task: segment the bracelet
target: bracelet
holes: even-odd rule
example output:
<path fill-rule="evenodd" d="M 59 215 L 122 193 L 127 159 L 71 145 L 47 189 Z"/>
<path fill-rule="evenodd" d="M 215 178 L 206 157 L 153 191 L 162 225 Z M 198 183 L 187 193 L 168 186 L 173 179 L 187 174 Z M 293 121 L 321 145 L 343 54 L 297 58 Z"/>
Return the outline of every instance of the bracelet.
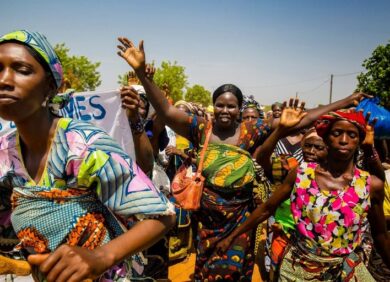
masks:
<path fill-rule="evenodd" d="M 130 122 L 130 127 L 131 129 L 134 134 L 140 134 L 144 132 L 144 127 L 143 122 L 139 119 L 135 122 Z"/>

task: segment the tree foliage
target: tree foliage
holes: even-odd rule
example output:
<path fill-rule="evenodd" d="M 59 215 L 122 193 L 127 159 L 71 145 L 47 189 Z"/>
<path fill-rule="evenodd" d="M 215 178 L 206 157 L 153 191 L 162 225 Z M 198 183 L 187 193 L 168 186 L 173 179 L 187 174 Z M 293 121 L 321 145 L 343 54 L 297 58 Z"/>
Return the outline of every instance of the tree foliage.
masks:
<path fill-rule="evenodd" d="M 364 60 L 362 65 L 367 71 L 358 75 L 358 90 L 379 97 L 381 101 L 381 105 L 390 110 L 390 42 L 386 45 L 379 45 L 373 52 L 370 58 Z"/>
<path fill-rule="evenodd" d="M 121 86 L 127 86 L 128 84 L 128 73 L 126 73 L 122 75 L 118 75 L 118 79 L 117 83 Z"/>
<path fill-rule="evenodd" d="M 69 82 L 70 86 L 69 87 L 74 89 L 77 91 L 92 91 L 96 89 L 101 83 L 100 74 L 96 69 L 100 66 L 100 62 L 92 63 L 87 57 L 83 56 L 79 56 L 69 55 L 70 49 L 66 47 L 64 43 L 56 44 L 54 48 L 61 61 L 63 67 L 64 75 L 64 80 Z"/>
<path fill-rule="evenodd" d="M 141 83 L 137 77 L 134 71 L 128 71 L 122 75 L 118 75 L 118 81 L 117 81 L 120 86 L 125 86 L 137 84 L 141 84 Z"/>
<path fill-rule="evenodd" d="M 211 93 L 202 86 L 197 84 L 196 84 L 191 87 L 187 87 L 187 90 L 185 96 L 185 100 L 189 102 L 196 102 L 201 104 L 205 107 L 206 107 L 211 104 Z"/>
<path fill-rule="evenodd" d="M 169 61 L 163 61 L 160 67 L 156 68 L 156 71 L 154 76 L 154 80 L 157 86 L 162 90 L 169 96 L 168 98 L 175 102 L 182 100 L 185 95 L 185 100 L 191 102 L 196 102 L 202 104 L 203 106 L 207 106 L 211 104 L 211 93 L 202 86 L 196 84 L 191 87 L 188 87 L 187 76 L 185 73 L 185 67 L 178 65 L 176 61 L 173 64 Z M 118 84 L 122 86 L 128 85 L 129 76 L 135 78 L 135 74 L 132 70 L 131 72 L 127 72 L 122 75 L 118 75 Z M 186 94 L 183 93 L 186 88 Z"/>
<path fill-rule="evenodd" d="M 185 88 L 188 84 L 187 80 L 187 76 L 185 73 L 185 67 L 178 65 L 176 61 L 173 64 L 169 61 L 164 61 L 161 63 L 161 67 L 157 68 L 154 76 L 154 80 L 157 85 L 160 89 L 166 89 L 169 95 L 173 100 L 175 102 L 183 99 L 183 92 Z"/>

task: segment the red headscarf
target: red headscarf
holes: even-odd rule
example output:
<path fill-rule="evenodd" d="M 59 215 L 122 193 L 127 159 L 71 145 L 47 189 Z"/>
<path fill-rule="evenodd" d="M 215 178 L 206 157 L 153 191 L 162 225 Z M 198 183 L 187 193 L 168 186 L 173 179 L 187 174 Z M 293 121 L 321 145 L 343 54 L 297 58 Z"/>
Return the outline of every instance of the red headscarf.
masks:
<path fill-rule="evenodd" d="M 366 133 L 366 121 L 364 116 L 361 111 L 349 110 L 338 110 L 340 111 L 331 112 L 327 114 L 322 116 L 316 121 L 315 126 L 318 135 L 323 138 L 329 131 L 334 122 L 341 120 L 347 121 L 355 125 L 359 129 L 360 143 L 364 140 Z"/>

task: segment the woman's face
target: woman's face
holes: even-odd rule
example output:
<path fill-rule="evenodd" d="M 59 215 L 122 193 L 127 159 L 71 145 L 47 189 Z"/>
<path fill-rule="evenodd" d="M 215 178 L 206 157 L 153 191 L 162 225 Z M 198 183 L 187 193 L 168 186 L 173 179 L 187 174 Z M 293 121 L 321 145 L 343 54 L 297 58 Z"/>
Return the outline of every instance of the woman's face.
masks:
<path fill-rule="evenodd" d="M 44 69 L 40 64 L 29 52 L 24 45 L 14 43 L 4 43 L 0 45 L 0 117 L 6 120 L 11 120 L 15 122 L 22 121 L 38 111 L 43 109 L 42 105 L 46 98 L 50 92 L 50 87 L 47 76 Z"/>
<path fill-rule="evenodd" d="M 230 92 L 226 92 L 217 98 L 215 102 L 214 107 L 215 120 L 218 125 L 224 128 L 230 127 L 235 123 L 239 116 L 239 112 L 238 100 L 236 96 Z"/>
<path fill-rule="evenodd" d="M 326 146 L 321 137 L 317 136 L 313 135 L 315 136 L 310 136 L 303 141 L 302 150 L 303 154 L 303 158 L 305 162 L 320 162 L 320 161 L 325 159 L 327 155 L 327 150 Z"/>
<path fill-rule="evenodd" d="M 242 120 L 246 122 L 248 121 L 257 120 L 260 116 L 258 110 L 254 108 L 246 108 L 242 113 Z"/>
<path fill-rule="evenodd" d="M 338 159 L 347 160 L 353 157 L 359 145 L 359 132 L 357 127 L 348 121 L 343 121 L 342 120 L 334 122 L 327 136 L 327 141 L 329 149 L 329 153 L 333 156 Z"/>

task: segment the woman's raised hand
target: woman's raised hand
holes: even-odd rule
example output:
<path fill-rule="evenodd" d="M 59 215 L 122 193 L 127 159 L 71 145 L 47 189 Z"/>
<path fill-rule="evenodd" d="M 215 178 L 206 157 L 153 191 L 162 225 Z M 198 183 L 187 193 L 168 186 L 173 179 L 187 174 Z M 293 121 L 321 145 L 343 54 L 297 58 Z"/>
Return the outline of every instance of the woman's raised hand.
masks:
<path fill-rule="evenodd" d="M 368 98 L 373 98 L 373 96 L 362 92 L 354 92 L 354 93 L 347 97 L 350 106 L 357 106 L 363 99 Z"/>
<path fill-rule="evenodd" d="M 124 37 L 119 37 L 118 39 L 122 45 L 117 46 L 120 51 L 117 52 L 117 54 L 127 61 L 127 62 L 136 72 L 140 71 L 143 75 L 145 71 L 145 56 L 143 44 L 143 40 L 140 41 L 138 48 L 133 44 L 133 42 L 128 39 Z"/>
<path fill-rule="evenodd" d="M 287 107 L 287 102 L 283 102 L 283 108 L 279 124 L 280 127 L 289 128 L 293 127 L 299 123 L 307 113 L 304 109 L 305 105 L 305 102 L 301 102 L 300 106 L 299 103 L 299 99 L 292 99 L 292 97 L 289 101 L 289 105 Z"/>
<path fill-rule="evenodd" d="M 374 134 L 375 136 L 374 129 L 375 125 L 377 121 L 377 118 L 374 118 L 371 122 L 369 121 L 371 114 L 372 113 L 368 112 L 365 118 L 366 120 L 366 134 L 365 138 L 362 143 L 362 145 L 371 146 L 375 145 L 374 144 Z"/>

